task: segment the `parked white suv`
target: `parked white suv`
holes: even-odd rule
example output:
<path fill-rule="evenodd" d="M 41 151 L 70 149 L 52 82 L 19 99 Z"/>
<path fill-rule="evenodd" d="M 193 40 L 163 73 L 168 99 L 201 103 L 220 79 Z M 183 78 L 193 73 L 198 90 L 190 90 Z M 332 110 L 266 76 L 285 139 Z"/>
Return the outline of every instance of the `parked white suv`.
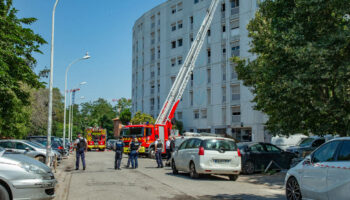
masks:
<path fill-rule="evenodd" d="M 350 181 L 350 137 L 343 137 L 334 139 L 324 144 L 317 149 L 296 166 L 288 171 L 285 180 L 286 194 L 287 200 L 313 199 L 322 200 L 341 200 L 349 199 Z"/>
<path fill-rule="evenodd" d="M 200 137 L 193 137 L 184 141 L 176 150 L 173 154 L 172 161 L 172 169 L 174 174 L 178 174 L 178 171 L 182 171 L 190 173 L 190 178 L 198 178 L 200 174 L 209 174 L 228 175 L 230 179 L 235 181 L 241 171 L 241 156 L 236 144 L 234 140 L 226 138 L 220 137 L 213 137 L 204 136 Z"/>

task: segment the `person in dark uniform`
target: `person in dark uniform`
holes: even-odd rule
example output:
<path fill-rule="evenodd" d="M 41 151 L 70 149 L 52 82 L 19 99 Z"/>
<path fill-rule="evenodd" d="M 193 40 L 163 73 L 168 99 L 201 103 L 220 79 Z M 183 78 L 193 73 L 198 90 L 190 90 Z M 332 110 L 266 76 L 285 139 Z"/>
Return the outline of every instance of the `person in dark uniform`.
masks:
<path fill-rule="evenodd" d="M 163 143 L 161 139 L 160 140 L 157 134 L 156 136 L 155 136 L 157 140 L 155 142 L 155 153 L 157 165 L 158 165 L 157 168 L 163 168 L 162 156 L 163 148 Z"/>
<path fill-rule="evenodd" d="M 131 143 L 130 146 L 130 152 L 131 164 L 133 169 L 138 168 L 138 153 L 141 147 L 141 144 L 139 143 L 137 138 L 135 137 Z"/>
<path fill-rule="evenodd" d="M 76 148 L 76 170 L 80 169 L 79 168 L 80 156 L 82 161 L 83 166 L 83 170 L 87 169 L 86 168 L 85 157 L 85 153 L 87 150 L 87 143 L 86 139 L 83 138 L 81 134 L 78 134 L 78 138 L 75 140 L 74 144 Z"/>
<path fill-rule="evenodd" d="M 114 144 L 114 149 L 116 153 L 115 154 L 115 164 L 114 166 L 115 170 L 121 170 L 120 166 L 121 164 L 122 156 L 124 145 L 124 144 L 120 137 L 118 137 L 118 139 Z"/>

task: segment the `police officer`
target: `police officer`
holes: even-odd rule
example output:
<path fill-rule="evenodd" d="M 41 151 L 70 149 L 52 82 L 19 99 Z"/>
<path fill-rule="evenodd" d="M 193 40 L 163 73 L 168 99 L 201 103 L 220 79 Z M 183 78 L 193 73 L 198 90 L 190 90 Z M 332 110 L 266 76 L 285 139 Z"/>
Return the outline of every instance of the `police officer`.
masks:
<path fill-rule="evenodd" d="M 131 143 L 130 146 L 130 152 L 131 164 L 133 169 L 138 168 L 138 153 L 141 147 L 141 144 L 139 143 L 137 138 L 135 137 Z"/>
<path fill-rule="evenodd" d="M 114 166 L 115 170 L 121 170 L 120 166 L 121 164 L 123 150 L 124 144 L 120 137 L 119 136 L 117 140 L 114 144 L 114 147 L 113 147 L 116 153 L 115 154 L 115 164 Z"/>
<path fill-rule="evenodd" d="M 87 169 L 86 168 L 85 157 L 85 153 L 87 150 L 87 143 L 86 139 L 83 138 L 81 134 L 78 134 L 78 138 L 75 140 L 74 144 L 76 147 L 76 170 L 80 169 L 79 168 L 79 162 L 80 156 L 82 161 L 83 166 L 83 170 Z"/>
<path fill-rule="evenodd" d="M 158 165 L 157 168 L 163 168 L 162 156 L 163 148 L 163 143 L 161 139 L 160 140 L 157 134 L 156 136 L 155 136 L 157 140 L 155 142 L 155 153 L 157 164 Z"/>

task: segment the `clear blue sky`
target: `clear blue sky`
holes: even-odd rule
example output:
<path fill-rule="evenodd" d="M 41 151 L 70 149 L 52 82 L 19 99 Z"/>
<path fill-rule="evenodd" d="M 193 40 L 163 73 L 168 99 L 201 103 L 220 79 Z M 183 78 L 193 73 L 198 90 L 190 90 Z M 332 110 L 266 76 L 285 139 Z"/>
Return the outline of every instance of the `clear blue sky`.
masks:
<path fill-rule="evenodd" d="M 88 60 L 83 60 L 74 65 L 69 72 L 68 79 L 68 88 L 76 87 L 80 82 L 87 81 L 86 85 L 82 86 L 81 92 L 77 94 L 78 103 L 95 100 L 101 97 L 111 102 L 115 98 L 119 98 L 124 97 L 131 98 L 132 44 L 132 29 L 134 22 L 146 12 L 156 6 L 167 0 L 60 0 L 56 9 L 55 28 L 54 81 L 54 87 L 59 87 L 62 93 L 64 89 L 64 80 L 65 70 L 68 64 L 74 60 L 83 56 L 87 50 L 92 57 Z M 38 19 L 36 23 L 33 24 L 29 27 L 36 33 L 41 35 L 48 43 L 41 48 L 43 54 L 36 54 L 35 57 L 38 62 L 35 71 L 38 72 L 46 67 L 50 68 L 50 57 L 51 23 L 52 11 L 55 0 L 13 0 L 14 7 L 18 10 L 18 17 L 34 17 Z M 80 96 L 85 96 L 84 100 L 79 99 Z"/>

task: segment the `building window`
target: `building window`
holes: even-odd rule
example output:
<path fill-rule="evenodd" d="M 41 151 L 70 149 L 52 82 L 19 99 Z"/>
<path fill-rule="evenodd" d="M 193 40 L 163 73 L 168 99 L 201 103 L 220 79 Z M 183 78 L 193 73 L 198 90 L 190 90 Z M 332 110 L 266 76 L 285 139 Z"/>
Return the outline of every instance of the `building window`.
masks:
<path fill-rule="evenodd" d="M 176 23 L 172 23 L 174 24 L 171 24 L 171 30 L 174 31 L 176 30 Z"/>
<path fill-rule="evenodd" d="M 177 117 L 180 121 L 182 118 L 182 112 L 178 112 L 177 115 Z"/>
<path fill-rule="evenodd" d="M 211 83 L 211 69 L 207 69 L 207 83 Z"/>
<path fill-rule="evenodd" d="M 199 1 L 200 0 L 194 0 L 194 4 L 197 4 Z"/>
<path fill-rule="evenodd" d="M 160 97 L 158 95 L 157 100 L 157 108 L 159 111 L 160 107 Z"/>
<path fill-rule="evenodd" d="M 171 44 L 171 45 L 173 49 L 176 48 L 176 41 L 172 41 Z"/>
<path fill-rule="evenodd" d="M 222 87 L 222 103 L 225 103 L 226 101 L 226 87 Z"/>
<path fill-rule="evenodd" d="M 239 6 L 239 0 L 231 0 L 231 8 L 235 8 Z"/>
<path fill-rule="evenodd" d="M 201 118 L 206 119 L 207 117 L 207 110 L 201 110 Z"/>
<path fill-rule="evenodd" d="M 174 58 L 172 58 L 171 61 L 171 66 L 174 67 L 176 63 L 176 59 Z"/>
<path fill-rule="evenodd" d="M 154 90 L 155 86 L 153 85 L 151 85 L 151 94 L 154 94 Z"/>
<path fill-rule="evenodd" d="M 182 10 L 183 8 L 182 4 L 183 6 L 182 2 L 181 2 L 177 4 L 177 10 L 178 12 Z"/>
<path fill-rule="evenodd" d="M 240 56 L 240 50 L 239 41 L 236 41 L 232 43 L 231 46 L 231 56 Z"/>
<path fill-rule="evenodd" d="M 181 65 L 183 61 L 182 58 L 183 57 L 179 57 L 177 58 L 178 60 L 178 65 Z"/>
<path fill-rule="evenodd" d="M 226 81 L 226 67 L 224 66 L 222 66 L 222 80 L 225 81 Z"/>
<path fill-rule="evenodd" d="M 211 32 L 210 29 L 208 29 L 207 34 L 208 38 L 209 37 L 211 36 Z"/>
<path fill-rule="evenodd" d="M 232 20 L 230 23 L 231 30 L 238 28 L 239 28 L 239 19 L 234 19 L 236 20 Z"/>
<path fill-rule="evenodd" d="M 193 106 L 193 92 L 190 92 L 190 105 Z"/>
<path fill-rule="evenodd" d="M 196 110 L 192 113 L 194 113 L 194 119 L 199 119 L 199 112 L 200 111 Z"/>
<path fill-rule="evenodd" d="M 171 79 L 172 85 L 175 81 L 175 78 L 177 77 L 173 76 L 172 75 Z"/>
<path fill-rule="evenodd" d="M 178 29 L 182 29 L 183 25 L 183 23 L 184 22 L 180 21 L 178 23 Z"/>
<path fill-rule="evenodd" d="M 207 89 L 207 105 L 210 105 L 211 103 L 211 89 Z"/>
<path fill-rule="evenodd" d="M 171 10 L 172 14 L 175 14 L 176 12 L 176 6 L 175 6 L 171 7 L 172 12 Z"/>
<path fill-rule="evenodd" d="M 231 86 L 231 99 L 232 101 L 239 100 L 240 100 L 240 86 L 238 85 L 235 85 Z"/>
<path fill-rule="evenodd" d="M 183 41 L 184 40 L 180 39 L 178 41 L 178 46 L 181 47 L 183 43 Z"/>
<path fill-rule="evenodd" d="M 221 11 L 224 12 L 225 12 L 225 6 L 226 8 L 225 3 L 224 3 L 222 4 L 221 5 Z"/>
<path fill-rule="evenodd" d="M 207 49 L 207 60 L 208 64 L 211 63 L 211 49 Z"/>
<path fill-rule="evenodd" d="M 222 28 L 222 32 L 225 33 L 226 31 L 226 25 L 223 25 Z"/>

